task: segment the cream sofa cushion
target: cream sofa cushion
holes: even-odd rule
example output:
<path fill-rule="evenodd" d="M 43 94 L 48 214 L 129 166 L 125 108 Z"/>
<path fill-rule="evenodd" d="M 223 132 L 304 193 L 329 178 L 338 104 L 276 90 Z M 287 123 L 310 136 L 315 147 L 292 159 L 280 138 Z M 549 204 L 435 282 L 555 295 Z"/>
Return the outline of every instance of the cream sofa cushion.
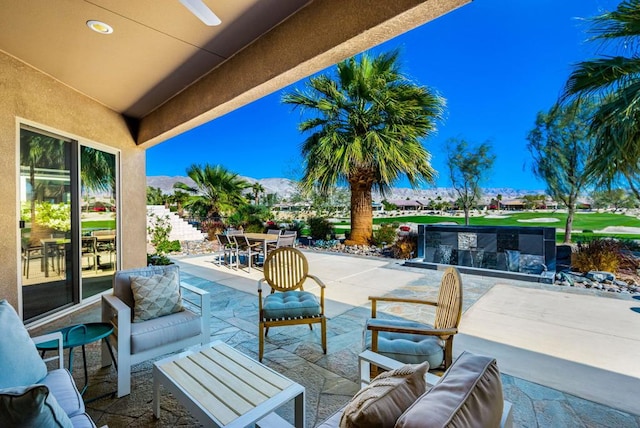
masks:
<path fill-rule="evenodd" d="M 420 396 L 425 392 L 426 388 L 425 374 L 430 365 L 426 362 L 418 365 L 406 365 L 400 368 L 380 374 L 369 385 L 358 392 L 345 408 L 340 421 L 340 428 L 355 428 L 360 427 L 373 428 L 392 427 L 399 416 Z"/>

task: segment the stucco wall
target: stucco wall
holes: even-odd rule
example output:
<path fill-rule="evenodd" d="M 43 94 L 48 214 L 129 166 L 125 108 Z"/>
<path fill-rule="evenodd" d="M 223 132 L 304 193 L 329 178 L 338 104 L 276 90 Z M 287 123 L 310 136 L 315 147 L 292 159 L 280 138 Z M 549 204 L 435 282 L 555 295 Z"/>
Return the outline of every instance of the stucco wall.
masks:
<path fill-rule="evenodd" d="M 146 186 L 144 149 L 137 147 L 121 115 L 90 99 L 17 60 L 0 52 L 0 178 L 0 254 L 0 298 L 6 298 L 14 307 L 19 308 L 20 252 L 18 222 L 18 141 L 17 136 L 18 118 L 56 130 L 64 135 L 116 148 L 121 151 L 121 207 L 121 256 L 123 268 L 142 266 L 146 265 Z"/>

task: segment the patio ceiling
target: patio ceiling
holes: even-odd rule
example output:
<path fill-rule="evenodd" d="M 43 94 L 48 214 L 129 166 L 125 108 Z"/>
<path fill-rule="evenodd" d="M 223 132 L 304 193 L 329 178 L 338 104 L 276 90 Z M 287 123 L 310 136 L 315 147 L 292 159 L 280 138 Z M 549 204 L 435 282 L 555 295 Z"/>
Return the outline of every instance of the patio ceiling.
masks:
<path fill-rule="evenodd" d="M 206 26 L 177 0 L 3 0 L 0 16 L 0 50 L 24 62 L 126 117 L 138 144 L 152 145 L 237 108 L 321 69 L 424 23 L 466 3 L 471 0 L 398 0 L 393 2 L 360 0 L 203 0 L 223 22 L 218 26 Z M 100 20 L 113 27 L 113 34 L 104 35 L 93 32 L 86 25 L 87 20 Z"/>

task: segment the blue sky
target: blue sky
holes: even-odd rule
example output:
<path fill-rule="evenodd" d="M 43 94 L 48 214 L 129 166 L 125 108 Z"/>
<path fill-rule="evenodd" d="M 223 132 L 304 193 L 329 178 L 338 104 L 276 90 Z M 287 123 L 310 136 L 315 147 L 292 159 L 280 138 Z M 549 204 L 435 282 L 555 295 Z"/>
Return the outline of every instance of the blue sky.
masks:
<path fill-rule="evenodd" d="M 439 174 L 436 185 L 445 187 L 449 185 L 443 150 L 444 142 L 450 138 L 463 138 L 472 143 L 491 142 L 496 160 L 489 178 L 482 184 L 486 187 L 508 187 L 525 190 L 544 189 L 544 184 L 531 175 L 526 137 L 533 126 L 537 112 L 548 110 L 556 100 L 572 67 L 577 62 L 595 57 L 602 49 L 597 43 L 588 43 L 585 30 L 590 26 L 582 19 L 616 8 L 619 0 L 475 0 L 474 2 L 372 49 L 373 53 L 400 48 L 402 69 L 414 82 L 436 89 L 447 101 L 445 118 L 438 126 L 438 133 L 422 141 L 432 155 L 432 164 Z M 285 88 L 244 107 L 147 150 L 147 175 L 184 176 L 187 168 L 194 163 L 220 164 L 239 175 L 256 178 L 282 177 L 294 179 L 301 166 L 300 146 L 305 137 L 297 130 L 300 114 L 280 102 L 282 95 L 291 88 Z M 407 187 L 407 181 L 401 180 L 395 187 Z"/>

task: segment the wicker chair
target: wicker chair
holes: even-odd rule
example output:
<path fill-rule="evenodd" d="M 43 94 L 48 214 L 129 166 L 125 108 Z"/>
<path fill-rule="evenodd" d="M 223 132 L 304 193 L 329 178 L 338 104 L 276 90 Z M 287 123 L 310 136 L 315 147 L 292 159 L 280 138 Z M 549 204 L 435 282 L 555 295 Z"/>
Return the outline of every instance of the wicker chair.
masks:
<path fill-rule="evenodd" d="M 428 361 L 431 369 L 441 368 L 446 370 L 452 363 L 453 343 L 454 336 L 457 332 L 462 312 L 462 298 L 463 292 L 460 274 L 454 267 L 450 267 L 444 273 L 442 278 L 437 302 L 419 299 L 411 299 L 391 297 L 368 297 L 372 302 L 372 318 L 365 323 L 365 348 L 406 364 L 413 364 Z M 434 326 L 406 320 L 376 318 L 377 301 L 400 303 L 422 304 L 431 305 L 436 307 Z"/>
<path fill-rule="evenodd" d="M 308 274 L 308 262 L 304 256 L 299 250 L 289 247 L 283 247 L 272 251 L 268 254 L 264 263 L 264 277 L 258 281 L 259 311 L 259 360 L 262 361 L 264 350 L 264 339 L 270 327 L 306 324 L 312 329 L 312 324 L 321 323 L 322 348 L 325 354 L 327 349 L 326 342 L 326 320 L 324 312 L 324 294 L 325 284 L 316 276 Z M 303 284 L 307 278 L 313 279 L 320 287 L 320 302 L 313 293 L 303 290 Z M 271 293 L 262 300 L 262 286 L 265 281 L 271 288 Z"/>

